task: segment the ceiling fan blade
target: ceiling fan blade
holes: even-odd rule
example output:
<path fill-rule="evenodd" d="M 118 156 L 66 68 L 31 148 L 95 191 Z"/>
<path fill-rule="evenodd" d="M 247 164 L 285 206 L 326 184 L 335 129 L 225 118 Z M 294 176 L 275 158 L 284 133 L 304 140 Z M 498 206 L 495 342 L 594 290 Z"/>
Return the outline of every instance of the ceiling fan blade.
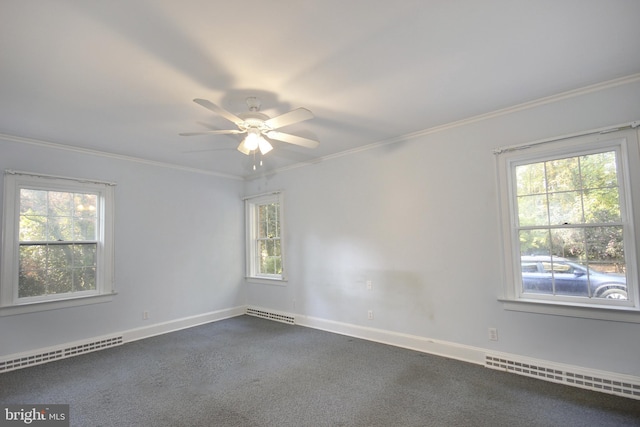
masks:
<path fill-rule="evenodd" d="M 179 133 L 180 136 L 187 136 L 202 135 L 223 134 L 237 134 L 244 133 L 244 131 L 238 130 L 211 130 L 211 131 L 189 132 L 187 132 Z"/>
<path fill-rule="evenodd" d="M 211 130 L 218 130 L 220 129 L 211 124 L 203 121 L 196 121 L 196 123 Z"/>
<path fill-rule="evenodd" d="M 315 148 L 319 145 L 319 141 L 314 140 L 290 134 L 274 131 L 270 131 L 265 134 L 269 137 L 276 140 L 301 146 L 308 148 Z"/>
<path fill-rule="evenodd" d="M 305 108 L 298 108 L 293 110 L 265 121 L 265 125 L 272 129 L 275 129 L 289 125 L 306 120 L 310 119 L 314 117 L 313 113 L 309 110 Z"/>
<path fill-rule="evenodd" d="M 237 116 L 207 100 L 197 98 L 193 100 L 200 105 L 218 114 L 224 118 L 236 124 L 244 123 L 244 120 Z"/>

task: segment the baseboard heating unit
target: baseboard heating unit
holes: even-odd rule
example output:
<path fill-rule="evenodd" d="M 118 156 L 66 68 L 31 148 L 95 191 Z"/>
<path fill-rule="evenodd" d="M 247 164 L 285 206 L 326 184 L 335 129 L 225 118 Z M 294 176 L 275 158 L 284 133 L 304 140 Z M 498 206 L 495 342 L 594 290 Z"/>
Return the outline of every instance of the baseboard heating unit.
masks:
<path fill-rule="evenodd" d="M 292 316 L 274 312 L 253 308 L 247 308 L 245 314 L 266 319 L 271 320 L 277 321 L 289 324 L 295 324 L 295 318 Z"/>
<path fill-rule="evenodd" d="M 563 384 L 577 387 L 640 400 L 640 382 L 624 377 L 615 378 L 605 372 L 599 372 L 595 371 L 591 373 L 572 371 L 570 367 L 552 365 L 538 362 L 516 360 L 516 359 L 502 356 L 486 354 L 485 366 L 489 368 Z"/>
<path fill-rule="evenodd" d="M 123 336 L 107 338 L 94 341 L 75 343 L 67 347 L 56 349 L 52 349 L 48 351 L 41 351 L 33 354 L 25 353 L 19 357 L 8 360 L 0 360 L 0 373 L 28 367 L 70 357 L 120 345 L 123 343 Z"/>

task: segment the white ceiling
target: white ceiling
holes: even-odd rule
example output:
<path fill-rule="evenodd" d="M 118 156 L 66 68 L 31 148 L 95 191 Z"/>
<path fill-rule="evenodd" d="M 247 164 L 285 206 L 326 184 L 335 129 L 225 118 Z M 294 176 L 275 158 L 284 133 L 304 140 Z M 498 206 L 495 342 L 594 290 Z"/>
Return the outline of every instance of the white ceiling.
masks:
<path fill-rule="evenodd" d="M 245 97 L 256 96 L 262 100 L 262 112 L 274 116 L 298 107 L 310 108 L 317 117 L 281 130 L 321 140 L 321 146 L 313 150 L 280 143 L 265 157 L 264 171 L 315 159 L 547 96 L 640 72 L 640 1 L 634 0 L 242 0 L 0 0 L 0 133 L 152 160 L 237 176 L 251 175 L 252 159 L 236 151 L 240 136 L 178 136 L 178 132 L 208 130 L 199 121 L 223 130 L 234 126 L 191 101 L 203 97 L 235 113 L 246 111 Z"/>

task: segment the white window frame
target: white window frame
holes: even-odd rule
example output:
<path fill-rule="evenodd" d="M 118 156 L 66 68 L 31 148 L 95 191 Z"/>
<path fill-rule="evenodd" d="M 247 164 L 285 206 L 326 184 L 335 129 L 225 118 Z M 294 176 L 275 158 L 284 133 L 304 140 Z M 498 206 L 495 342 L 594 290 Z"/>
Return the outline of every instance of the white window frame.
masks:
<path fill-rule="evenodd" d="M 532 143 L 522 146 L 496 150 L 502 243 L 503 263 L 503 285 L 499 299 L 507 310 L 640 323 L 640 288 L 638 270 L 640 259 L 636 248 L 640 248 L 640 238 L 635 231 L 640 228 L 636 214 L 640 212 L 640 151 L 638 131 L 634 129 L 618 131 L 614 128 L 611 132 L 599 130 L 587 132 L 583 134 Z M 552 298 L 521 293 L 520 249 L 517 228 L 517 210 L 515 190 L 515 167 L 520 164 L 536 163 L 555 158 L 578 156 L 584 154 L 606 150 L 617 152 L 621 211 L 627 275 L 628 301 L 622 301 L 593 299 L 588 301 L 571 298 Z"/>
<path fill-rule="evenodd" d="M 278 191 L 276 192 L 246 197 L 245 200 L 246 250 L 245 277 L 252 281 L 265 281 L 272 283 L 284 284 L 286 282 L 285 269 L 284 221 L 284 196 L 282 192 Z M 258 210 L 259 206 L 273 203 L 278 203 L 279 209 L 279 215 L 280 247 L 282 274 L 265 274 L 259 272 L 259 256 L 257 252 L 258 242 Z"/>
<path fill-rule="evenodd" d="M 7 170 L 4 175 L 3 220 L 2 231 L 3 235 L 2 252 L 2 272 L 0 278 L 0 316 L 34 312 L 110 301 L 115 294 L 114 277 L 114 241 L 113 234 L 114 212 L 114 183 L 86 180 L 50 175 Z M 19 248 L 20 192 L 22 188 L 52 191 L 93 193 L 98 195 L 98 212 L 96 290 L 43 296 L 18 298 Z"/>

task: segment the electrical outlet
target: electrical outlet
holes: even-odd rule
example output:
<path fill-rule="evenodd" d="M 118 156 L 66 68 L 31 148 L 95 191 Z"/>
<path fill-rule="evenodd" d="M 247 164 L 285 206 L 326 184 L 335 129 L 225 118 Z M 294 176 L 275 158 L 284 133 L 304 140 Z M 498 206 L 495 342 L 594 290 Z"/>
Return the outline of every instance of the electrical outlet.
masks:
<path fill-rule="evenodd" d="M 368 314 L 368 319 L 371 320 L 374 318 L 373 311 L 374 310 L 369 310 L 367 316 Z"/>
<path fill-rule="evenodd" d="M 498 333 L 496 328 L 490 328 L 488 329 L 489 335 L 489 340 L 494 341 L 498 341 Z"/>
<path fill-rule="evenodd" d="M 367 290 L 372 290 L 372 282 L 371 280 L 367 280 L 366 282 L 366 286 Z"/>
<path fill-rule="evenodd" d="M 142 316 L 143 320 L 148 320 L 149 318 L 149 312 L 147 311 L 143 311 L 143 312 Z"/>

